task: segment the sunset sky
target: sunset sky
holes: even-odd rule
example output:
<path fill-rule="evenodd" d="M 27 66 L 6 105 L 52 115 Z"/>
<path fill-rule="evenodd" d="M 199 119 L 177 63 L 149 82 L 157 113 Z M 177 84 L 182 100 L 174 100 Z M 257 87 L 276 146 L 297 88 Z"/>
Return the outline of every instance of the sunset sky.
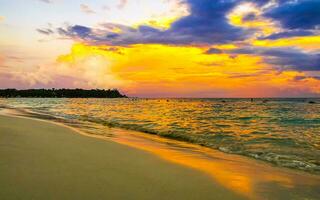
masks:
<path fill-rule="evenodd" d="M 150 97 L 299 97 L 320 96 L 320 0 L 111 0 L 0 0 L 0 88 L 117 88 L 129 96 Z"/>

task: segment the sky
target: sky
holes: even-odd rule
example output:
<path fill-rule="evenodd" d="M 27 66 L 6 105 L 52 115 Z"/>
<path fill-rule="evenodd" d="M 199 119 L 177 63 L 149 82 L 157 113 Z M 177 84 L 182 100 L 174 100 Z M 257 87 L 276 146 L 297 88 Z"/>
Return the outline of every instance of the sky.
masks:
<path fill-rule="evenodd" d="M 96 88 L 106 89 L 116 88 L 129 96 L 146 97 L 320 97 L 320 0 L 110 0 L 0 0 L 0 88 L 83 88 L 87 89 Z"/>

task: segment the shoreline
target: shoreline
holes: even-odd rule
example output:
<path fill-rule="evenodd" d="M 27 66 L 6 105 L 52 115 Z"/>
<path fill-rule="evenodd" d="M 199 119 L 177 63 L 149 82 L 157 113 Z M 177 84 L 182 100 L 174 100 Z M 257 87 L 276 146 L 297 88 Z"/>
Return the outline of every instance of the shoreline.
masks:
<path fill-rule="evenodd" d="M 112 130 L 121 130 L 128 133 L 134 133 L 146 138 L 151 139 L 160 138 L 159 141 L 163 140 L 167 140 L 176 143 L 185 143 L 185 144 L 205 149 L 208 148 L 209 150 L 216 151 L 223 154 L 231 155 L 235 157 L 239 156 L 251 160 L 254 162 L 261 162 L 264 164 L 274 167 L 286 170 L 293 170 L 294 172 L 303 173 L 320 176 L 320 172 L 318 171 L 308 170 L 291 166 L 285 166 L 278 164 L 274 161 L 269 161 L 265 159 L 259 158 L 261 157 L 250 156 L 246 154 L 235 153 L 211 147 L 201 143 L 195 142 L 177 137 L 173 137 L 169 135 L 161 135 L 147 131 L 136 129 L 129 128 L 121 126 L 110 126 L 107 124 L 101 123 L 94 121 L 88 121 L 88 123 L 96 124 L 101 127 L 105 126 Z M 86 136 L 99 138 L 102 139 L 113 139 L 108 136 L 88 133 L 87 134 L 88 130 L 81 130 L 81 123 L 79 127 L 75 127 L 74 124 L 69 122 L 65 119 L 54 116 L 50 114 L 44 113 L 39 112 L 27 109 L 19 108 L 9 107 L 3 106 L 2 111 L 0 106 L 0 114 L 4 111 L 7 115 L 12 116 L 38 120 L 52 123 L 70 128 Z"/>
<path fill-rule="evenodd" d="M 266 195 L 276 195 L 271 198 L 277 199 L 277 195 L 273 194 L 261 194 L 261 187 L 256 187 L 262 184 L 264 190 L 267 184 L 272 184 L 266 188 L 272 191 L 277 189 L 281 189 L 285 195 L 291 195 L 292 191 L 299 190 L 298 194 L 293 193 L 298 196 L 303 195 L 308 195 L 303 192 L 308 189 L 312 199 L 320 196 L 320 192 L 312 189 L 320 186 L 320 178 L 319 176 L 293 170 L 274 167 L 263 162 L 237 155 L 228 154 L 203 147 L 197 148 L 195 145 L 177 141 L 171 141 L 167 139 L 144 134 L 135 132 L 118 129 L 114 129 L 111 131 L 117 131 L 117 137 L 108 138 L 104 136 L 99 136 L 86 133 L 76 128 L 50 120 L 36 119 L 20 116 L 20 118 L 28 120 L 34 120 L 45 123 L 49 123 L 69 129 L 84 136 L 101 140 L 102 139 L 107 142 L 113 141 L 151 154 L 156 157 L 167 162 L 197 171 L 204 174 L 211 179 L 211 181 L 236 194 L 249 199 L 262 199 Z M 173 142 L 176 144 L 169 144 Z"/>

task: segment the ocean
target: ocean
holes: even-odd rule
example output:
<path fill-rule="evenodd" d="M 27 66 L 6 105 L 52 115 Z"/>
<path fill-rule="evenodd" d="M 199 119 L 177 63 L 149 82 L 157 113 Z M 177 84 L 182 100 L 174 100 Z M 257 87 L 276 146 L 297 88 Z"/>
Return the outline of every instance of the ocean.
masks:
<path fill-rule="evenodd" d="M 320 170 L 320 99 L 201 99 L 102 99 L 26 98 L 16 98 L 12 99 L 0 99 L 0 106 L 15 108 L 61 119 L 72 124 L 85 125 L 90 134 L 104 135 L 109 136 L 103 127 L 114 127 L 124 129 L 133 130 L 197 144 L 215 149 L 227 153 L 237 154 L 268 162 L 278 166 L 292 168 L 318 174 Z"/>

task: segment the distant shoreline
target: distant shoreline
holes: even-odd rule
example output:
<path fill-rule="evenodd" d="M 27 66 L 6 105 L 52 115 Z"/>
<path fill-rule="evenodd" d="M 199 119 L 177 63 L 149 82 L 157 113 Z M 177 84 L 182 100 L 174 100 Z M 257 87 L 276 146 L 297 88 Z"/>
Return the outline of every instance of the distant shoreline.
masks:
<path fill-rule="evenodd" d="M 54 88 L 50 89 L 28 89 L 24 90 L 10 89 L 0 89 L 0 98 L 54 98 L 127 98 L 127 96 L 123 94 L 122 94 L 116 89 L 92 89 L 88 90 L 82 89 L 57 89 Z"/>

